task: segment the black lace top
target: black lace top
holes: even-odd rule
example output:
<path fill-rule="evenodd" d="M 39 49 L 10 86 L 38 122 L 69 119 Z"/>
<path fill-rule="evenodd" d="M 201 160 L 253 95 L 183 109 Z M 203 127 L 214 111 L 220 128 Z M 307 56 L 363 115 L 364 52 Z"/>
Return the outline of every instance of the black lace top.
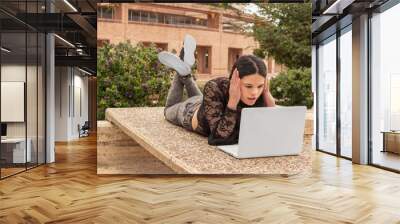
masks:
<path fill-rule="evenodd" d="M 265 105 L 262 95 L 259 97 L 254 105 L 249 106 L 240 101 L 237 107 L 236 111 L 226 107 L 229 99 L 229 87 L 230 79 L 223 77 L 219 78 L 216 78 L 209 81 L 205 84 L 203 94 L 204 94 L 203 101 L 197 113 L 198 125 L 195 131 L 205 136 L 208 136 L 208 143 L 211 145 L 222 145 L 237 144 L 239 135 L 241 110 L 246 107 L 264 107 Z"/>

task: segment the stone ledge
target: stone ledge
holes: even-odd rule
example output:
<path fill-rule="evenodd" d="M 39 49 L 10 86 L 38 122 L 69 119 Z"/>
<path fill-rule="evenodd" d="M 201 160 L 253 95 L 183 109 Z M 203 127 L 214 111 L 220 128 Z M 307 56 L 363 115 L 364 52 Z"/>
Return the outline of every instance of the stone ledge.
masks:
<path fill-rule="evenodd" d="M 195 133 L 191 133 L 166 121 L 163 115 L 163 107 L 137 107 L 135 108 L 115 108 L 107 109 L 106 114 L 106 119 L 116 126 L 124 133 L 132 139 L 148 152 L 176 173 L 189 174 L 278 174 L 291 175 L 300 173 L 311 170 L 311 137 L 312 129 L 305 130 L 303 150 L 299 156 L 289 156 L 247 159 L 236 159 L 219 150 L 214 146 L 208 145 L 206 138 Z M 103 141 L 102 139 L 105 135 L 98 136 L 99 142 Z M 102 129 L 101 123 L 98 129 Z M 149 173 L 144 170 L 143 174 Z"/>
<path fill-rule="evenodd" d="M 97 174 L 173 174 L 174 172 L 159 160 L 152 155 L 131 138 L 114 125 L 107 121 L 98 121 L 97 144 Z"/>

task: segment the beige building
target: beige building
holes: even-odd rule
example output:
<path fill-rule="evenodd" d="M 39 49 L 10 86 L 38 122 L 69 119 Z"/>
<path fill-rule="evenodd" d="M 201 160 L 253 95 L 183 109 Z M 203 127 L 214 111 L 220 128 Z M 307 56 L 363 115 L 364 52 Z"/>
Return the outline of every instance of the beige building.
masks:
<path fill-rule="evenodd" d="M 185 34 L 190 34 L 196 39 L 197 43 L 196 55 L 198 75 L 200 79 L 206 79 L 217 76 L 226 76 L 229 72 L 233 64 L 238 57 L 243 54 L 252 54 L 254 49 L 258 48 L 258 44 L 253 37 L 245 35 L 239 31 L 235 24 L 251 24 L 253 20 L 252 16 L 243 14 L 239 16 L 234 10 L 218 8 L 208 4 L 174 3 L 167 4 L 159 3 L 101 3 L 98 8 L 98 44 L 100 45 L 104 42 L 117 43 L 128 40 L 132 43 L 136 44 L 140 42 L 146 45 L 153 43 L 158 47 L 171 52 L 178 54 L 182 47 Z M 280 71 L 282 66 L 275 65 L 273 58 L 266 61 L 270 75 L 274 75 Z"/>

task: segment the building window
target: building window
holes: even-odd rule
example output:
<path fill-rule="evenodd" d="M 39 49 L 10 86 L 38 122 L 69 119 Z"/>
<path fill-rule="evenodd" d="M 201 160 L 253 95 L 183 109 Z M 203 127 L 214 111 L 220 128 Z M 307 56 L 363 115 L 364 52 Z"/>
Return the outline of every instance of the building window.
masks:
<path fill-rule="evenodd" d="M 158 19 L 157 18 L 157 13 L 151 12 L 149 14 L 149 22 L 156 23 L 157 23 Z"/>
<path fill-rule="evenodd" d="M 197 72 L 200 74 L 211 74 L 211 69 L 212 65 L 211 62 L 212 58 L 211 51 L 212 53 L 212 48 L 209 46 L 197 46 L 196 49 L 196 54 L 195 52 L 197 67 Z"/>
<path fill-rule="evenodd" d="M 114 9 L 113 7 L 98 7 L 98 17 L 104 19 L 113 19 L 115 18 L 115 14 Z"/>
<path fill-rule="evenodd" d="M 400 3 L 381 13 L 374 14 L 371 20 L 371 66 L 372 70 L 370 84 L 371 82 L 370 114 L 372 123 L 370 126 L 371 130 L 372 150 L 371 158 L 373 164 L 382 166 L 400 171 L 400 100 L 400 64 L 398 59 L 398 55 L 400 48 L 399 42 L 400 34 L 395 28 L 400 20 Z"/>
<path fill-rule="evenodd" d="M 149 12 L 143 11 L 141 11 L 140 14 L 140 20 L 143 22 L 149 22 Z"/>
<path fill-rule="evenodd" d="M 228 66 L 227 70 L 229 74 L 231 70 L 231 68 L 232 68 L 234 64 L 237 60 L 242 54 L 242 49 L 240 48 L 228 48 Z"/>
<path fill-rule="evenodd" d="M 178 16 L 176 17 L 177 19 L 177 24 L 183 26 L 185 25 L 185 21 L 187 17 L 182 16 Z M 190 19 L 189 17 L 188 19 Z"/>
<path fill-rule="evenodd" d="M 205 53 L 205 69 L 208 69 L 209 67 L 209 57 L 208 48 Z"/>
<path fill-rule="evenodd" d="M 186 17 L 185 20 L 185 25 L 190 25 L 188 26 L 192 25 L 192 21 L 193 19 L 189 17 Z"/>
<path fill-rule="evenodd" d="M 193 17 L 177 15 L 167 14 L 163 13 L 151 12 L 139 10 L 132 10 L 132 9 L 128 11 L 128 17 L 129 21 L 144 22 L 156 23 L 163 24 L 171 24 L 181 26 L 194 26 L 207 27 L 208 25 L 207 19 L 202 19 Z"/>
<path fill-rule="evenodd" d="M 165 23 L 165 15 L 161 14 L 158 14 L 157 19 L 157 23 Z"/>
<path fill-rule="evenodd" d="M 128 20 L 131 21 L 140 21 L 140 13 L 139 11 L 135 11 L 129 10 L 128 16 Z"/>

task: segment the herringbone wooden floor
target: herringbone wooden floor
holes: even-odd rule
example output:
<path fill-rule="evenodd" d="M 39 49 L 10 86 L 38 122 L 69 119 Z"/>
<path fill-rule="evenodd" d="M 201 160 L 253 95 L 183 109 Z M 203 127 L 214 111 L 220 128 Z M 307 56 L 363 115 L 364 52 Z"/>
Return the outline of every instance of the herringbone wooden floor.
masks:
<path fill-rule="evenodd" d="M 400 175 L 372 167 L 353 165 L 348 161 L 317 152 L 314 158 L 313 172 L 310 177 L 299 176 L 290 178 L 277 176 L 116 176 L 96 176 L 96 138 L 92 137 L 68 144 L 57 144 L 56 163 L 40 167 L 7 179 L 0 181 L 0 223 L 172 223 L 374 223 L 400 223 Z"/>

